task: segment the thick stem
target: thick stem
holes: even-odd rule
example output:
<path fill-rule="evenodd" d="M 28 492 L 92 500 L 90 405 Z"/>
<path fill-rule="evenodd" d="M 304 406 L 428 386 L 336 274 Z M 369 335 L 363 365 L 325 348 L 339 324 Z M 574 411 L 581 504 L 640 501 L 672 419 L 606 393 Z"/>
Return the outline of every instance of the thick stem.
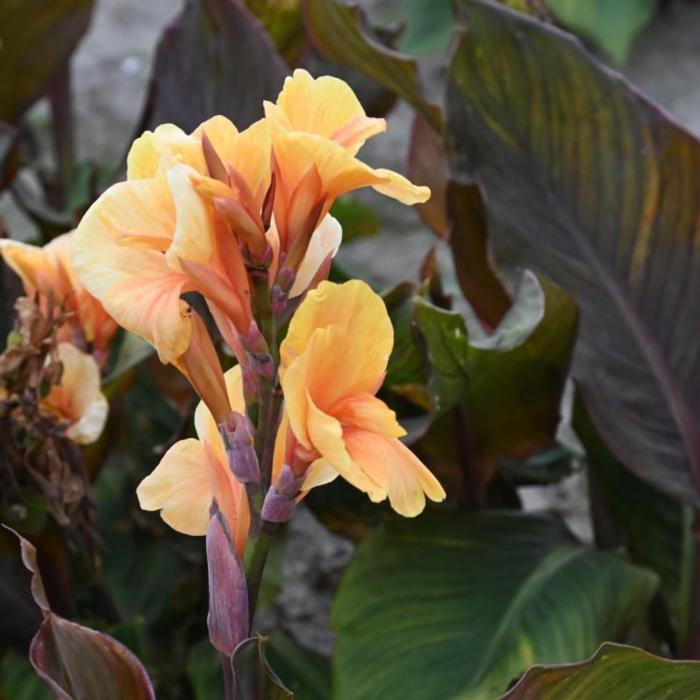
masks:
<path fill-rule="evenodd" d="M 269 550 L 272 540 L 277 528 L 276 524 L 263 521 L 262 527 L 259 533 L 250 536 L 246 547 L 244 567 L 248 595 L 250 626 L 251 633 L 255 614 L 258 595 Z"/>
<path fill-rule="evenodd" d="M 256 322 L 266 342 L 272 361 L 272 378 L 259 376 L 260 387 L 255 440 L 255 447 L 259 463 L 261 478 L 261 487 L 249 495 L 253 521 L 259 526 L 251 529 L 246 547 L 244 559 L 244 569 L 248 594 L 251 630 L 264 568 L 272 538 L 277 528 L 276 524 L 259 521 L 264 495 L 270 487 L 272 472 L 275 440 L 278 427 L 282 402 L 281 392 L 276 388 L 279 352 L 277 344 L 275 316 L 272 312 L 270 292 L 267 279 L 267 272 L 254 270 L 250 276 L 252 280 Z"/>
<path fill-rule="evenodd" d="M 219 657 L 222 668 L 224 679 L 224 694 L 225 700 L 236 700 L 236 693 L 231 659 L 224 654 L 219 654 Z"/>

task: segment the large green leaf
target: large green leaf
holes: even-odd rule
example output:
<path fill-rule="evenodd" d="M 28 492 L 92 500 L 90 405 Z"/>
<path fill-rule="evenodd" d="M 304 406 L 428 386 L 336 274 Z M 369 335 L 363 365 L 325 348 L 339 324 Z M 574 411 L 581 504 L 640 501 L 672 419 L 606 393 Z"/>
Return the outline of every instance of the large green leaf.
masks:
<path fill-rule="evenodd" d="M 622 534 L 622 540 L 630 556 L 635 562 L 654 569 L 660 576 L 660 591 L 666 601 L 676 633 L 676 648 L 681 649 L 689 631 L 693 562 L 692 509 L 659 491 L 630 471 L 611 454 L 602 441 L 585 410 L 579 397 L 574 406 L 573 425 L 586 451 L 588 467 L 603 502 Z"/>
<path fill-rule="evenodd" d="M 222 114 L 230 118 L 241 130 L 262 116 L 263 99 L 275 99 L 288 69 L 261 25 L 240 0 L 194 0 L 187 3 L 181 13 L 165 31 L 157 48 L 148 100 L 141 124 L 143 129 L 165 122 L 172 122 L 188 131 L 215 114 Z"/>
<path fill-rule="evenodd" d="M 545 274 L 570 292 L 581 308 L 581 330 L 574 369 L 590 412 L 606 443 L 627 466 L 673 495 L 700 504 L 700 429 L 697 410 L 700 393 L 700 346 L 696 341 L 700 308 L 700 143 L 634 90 L 621 77 L 602 67 L 570 36 L 523 15 L 481 0 L 463 0 L 458 8 L 465 27 L 450 69 L 448 94 L 449 138 L 454 150 L 453 168 L 458 176 L 479 181 L 485 188 L 489 211 L 495 220 L 492 238 L 503 256 Z"/>
<path fill-rule="evenodd" d="M 605 643 L 591 659 L 582 663 L 558 667 L 535 667 L 529 670 L 512 690 L 500 700 L 650 700 L 660 698 L 667 700 L 688 700 L 700 696 L 700 664 L 696 661 L 673 661 L 657 657 L 638 649 L 628 646 Z"/>
<path fill-rule="evenodd" d="M 475 488 L 483 488 L 492 476 L 500 460 L 507 458 L 525 458 L 540 448 L 552 444 L 560 418 L 560 404 L 577 329 L 577 309 L 561 290 L 550 283 L 540 283 L 534 275 L 526 274 L 522 279 L 515 302 L 492 335 L 480 334 L 476 319 L 468 326 L 461 315 L 441 309 L 422 299 L 416 299 L 415 322 L 425 340 L 431 365 L 430 389 L 436 413 L 443 413 L 458 405 L 461 411 L 460 425 L 451 424 L 446 437 L 462 443 L 461 460 L 473 475 Z M 443 438 L 433 440 L 430 432 L 418 446 L 429 458 L 431 465 L 439 465 L 446 444 Z"/>
<path fill-rule="evenodd" d="M 316 46 L 329 60 L 348 65 L 358 70 L 394 92 L 418 110 L 430 125 L 437 130 L 442 129 L 442 116 L 438 107 L 426 100 L 420 87 L 416 61 L 381 45 L 376 39 L 368 35 L 363 26 L 364 18 L 358 6 L 346 4 L 337 0 L 302 0 L 307 30 Z"/>
<path fill-rule="evenodd" d="M 490 700 L 506 690 L 510 681 L 534 663 L 561 663 L 586 659 L 603 640 L 619 638 L 632 623 L 644 616 L 645 607 L 656 587 L 656 575 L 613 556 L 579 545 L 557 520 L 548 517 L 496 512 L 473 514 L 433 511 L 416 520 L 398 520 L 380 529 L 360 545 L 340 587 L 331 618 L 338 635 L 334 667 L 336 700 L 371 698 L 425 700 L 463 698 Z"/>
<path fill-rule="evenodd" d="M 657 4 L 656 0 L 590 0 L 545 0 L 556 19 L 569 28 L 591 38 L 620 64 L 625 59 L 634 39 L 640 31 L 652 18 Z"/>
<path fill-rule="evenodd" d="M 94 0 L 3 0 L 0 4 L 0 121 L 13 122 L 47 90 L 51 81 L 66 65 L 72 52 L 89 25 Z"/>

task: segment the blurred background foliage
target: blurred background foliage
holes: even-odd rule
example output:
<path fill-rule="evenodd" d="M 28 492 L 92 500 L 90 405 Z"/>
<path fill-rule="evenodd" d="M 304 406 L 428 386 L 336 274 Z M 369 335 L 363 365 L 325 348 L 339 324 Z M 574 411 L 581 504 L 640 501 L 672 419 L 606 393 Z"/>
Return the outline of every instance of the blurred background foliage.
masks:
<path fill-rule="evenodd" d="M 660 656 L 700 658 L 700 603 L 693 523 L 700 498 L 697 404 L 699 377 L 697 266 L 693 236 L 698 218 L 699 142 L 606 67 L 623 64 L 637 35 L 675 4 L 641 0 L 503 0 L 389 0 L 350 6 L 334 0 L 188 0 L 163 30 L 155 50 L 143 104 L 131 103 L 133 135 L 166 121 L 190 130 L 213 113 L 224 113 L 242 129 L 260 116 L 262 99 L 273 99 L 293 66 L 346 79 L 372 116 L 388 116 L 400 137 L 386 147 L 416 182 L 430 185 L 434 197 L 418 211 L 424 236 L 403 247 L 404 222 L 366 196 L 347 196 L 335 205 L 347 248 L 333 265 L 332 278 L 365 277 L 376 283 L 384 265 L 399 273 L 382 291 L 397 337 L 382 394 L 409 431 L 408 442 L 445 485 L 449 502 L 415 520 L 401 521 L 340 481 L 313 492 L 268 565 L 260 627 L 270 633 L 267 660 L 297 698 L 497 698 L 532 665 L 583 662 L 604 642 L 628 642 Z M 135 487 L 173 441 L 192 434 L 193 394 L 175 370 L 161 366 L 141 340 L 122 333 L 103 377 L 112 412 L 101 440 L 85 451 L 96 515 L 93 556 L 84 549 L 84 534 L 52 520 L 40 493 L 1 491 L 0 520 L 35 543 L 52 612 L 112 635 L 142 659 L 161 698 L 221 698 L 218 662 L 206 639 L 206 566 L 202 541 L 178 535 L 136 504 Z M 70 63 L 101 5 L 87 0 L 4 0 L 0 6 L 0 223 L 4 235 L 43 244 L 73 227 L 100 191 L 124 174 L 123 156 L 99 161 L 82 158 L 73 97 L 80 89 Z M 700 672 L 695 663 L 673 666 L 627 647 L 607 645 L 587 664 L 552 670 L 534 668 L 505 698 L 554 697 L 560 684 L 595 683 L 587 698 L 609 698 L 616 677 L 626 680 L 614 697 L 632 698 L 659 677 L 687 698 L 698 692 Z M 0 531 L 1 697 L 10 700 L 50 697 L 27 661 L 26 649 L 40 622 L 14 535 Z M 530 498 L 573 485 L 583 517 L 564 519 L 556 499 L 544 500 L 549 513 L 533 513 Z M 8 335 L 19 283 L 3 266 L 1 332 Z M 349 558 L 331 613 L 331 630 L 324 616 Z M 130 138 L 110 150 L 125 155 Z"/>

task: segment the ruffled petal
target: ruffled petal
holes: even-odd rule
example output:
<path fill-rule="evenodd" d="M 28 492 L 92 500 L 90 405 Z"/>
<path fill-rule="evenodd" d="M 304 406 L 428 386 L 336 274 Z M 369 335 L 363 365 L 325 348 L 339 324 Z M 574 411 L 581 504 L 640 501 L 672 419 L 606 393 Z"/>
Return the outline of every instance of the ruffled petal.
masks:
<path fill-rule="evenodd" d="M 59 343 L 58 348 L 58 355 L 63 367 L 60 384 L 53 386 L 49 393 L 43 400 L 44 404 L 69 423 L 65 436 L 79 444 L 89 444 L 97 440 L 103 429 L 107 418 L 109 407 L 106 399 L 101 390 L 100 370 L 92 356 L 84 353 L 70 343 Z"/>
<path fill-rule="evenodd" d="M 384 301 L 365 283 L 357 279 L 341 284 L 324 281 L 308 294 L 293 316 L 286 337 L 281 346 L 281 362 L 283 375 L 290 363 L 304 351 L 316 329 L 335 326 L 343 330 L 361 350 L 359 357 L 346 357 L 345 362 L 362 368 L 366 375 L 371 374 L 374 384 L 368 384 L 364 391 L 375 393 L 377 381 L 385 370 L 393 345 L 393 328 Z M 339 347 L 342 356 L 350 355 L 349 349 L 343 352 Z"/>
<path fill-rule="evenodd" d="M 353 153 L 357 152 L 366 139 L 386 129 L 386 120 L 368 118 L 361 104 L 347 82 L 331 76 L 325 76 L 315 79 L 304 69 L 296 69 L 291 77 L 287 77 L 275 104 L 265 102 L 265 113 L 268 118 L 277 121 L 287 129 L 317 134 L 327 138 L 336 140 Z"/>
<path fill-rule="evenodd" d="M 212 501 L 212 491 L 205 467 L 204 447 L 200 441 L 193 439 L 186 439 L 176 443 L 167 451 L 154 471 L 140 483 L 137 489 L 137 496 L 142 509 L 151 511 L 160 509 L 162 519 L 176 531 L 189 535 L 206 535 L 209 521 L 209 512 Z"/>
<path fill-rule="evenodd" d="M 50 255 L 46 254 L 45 250 L 40 247 L 9 239 L 0 239 L 0 252 L 5 262 L 20 278 L 27 294 L 31 295 L 38 290 L 44 292 L 56 286 L 56 270 Z M 60 301 L 59 290 L 55 288 L 56 301 Z"/>
<path fill-rule="evenodd" d="M 331 408 L 331 413 L 345 426 L 351 426 L 371 430 L 386 437 L 402 437 L 407 433 L 397 421 L 395 412 L 388 407 L 385 403 L 371 394 L 366 393 L 353 395 L 342 400 Z"/>
<path fill-rule="evenodd" d="M 186 304 L 179 298 L 190 283 L 185 275 L 169 268 L 163 255 L 159 250 L 132 243 L 132 233 L 141 234 L 169 242 L 174 226 L 174 213 L 169 193 L 163 181 L 157 178 L 120 183 L 111 187 L 91 206 L 76 230 L 73 245 L 73 264 L 78 277 L 87 290 L 102 303 L 109 314 L 122 326 L 145 339 L 156 347 L 161 361 L 170 362 L 184 353 L 188 347 L 191 329 Z"/>
<path fill-rule="evenodd" d="M 347 428 L 343 437 L 349 453 L 354 461 L 370 479 L 378 484 L 387 494 L 392 508 L 401 515 L 408 517 L 414 517 L 424 510 L 426 496 L 433 501 L 443 501 L 446 495 L 443 488 L 434 476 L 408 448 L 395 438 L 387 438 L 367 430 Z"/>
<path fill-rule="evenodd" d="M 368 494 L 371 500 L 378 502 L 386 497 L 386 490 L 355 462 L 347 450 L 343 437 L 343 428 L 335 418 L 326 414 L 317 407 L 308 396 L 308 421 L 307 428 L 311 443 L 325 461 L 347 481 L 353 486 Z"/>
<path fill-rule="evenodd" d="M 304 482 L 301 489 L 304 493 L 309 491 L 310 489 L 330 483 L 336 479 L 339 475 L 338 471 L 325 459 L 316 459 L 309 467 L 306 473 Z"/>
<path fill-rule="evenodd" d="M 223 444 L 216 421 L 204 402 L 199 402 L 195 410 L 194 419 L 195 428 L 198 438 L 212 446 L 218 454 L 225 456 Z M 245 403 L 240 365 L 236 365 L 223 374 L 231 410 L 241 414 L 245 414 Z"/>
<path fill-rule="evenodd" d="M 146 131 L 138 138 L 133 143 L 127 157 L 127 176 L 128 180 L 151 178 L 155 177 L 159 170 L 163 155 L 167 154 L 172 161 L 184 163 L 201 173 L 205 172 L 205 165 L 201 142 L 198 138 L 188 135 L 178 127 L 172 124 L 161 124 L 153 131 Z"/>
<path fill-rule="evenodd" d="M 391 170 L 381 168 L 373 170 L 376 175 L 381 175 L 385 181 L 372 185 L 373 189 L 406 205 L 412 205 L 426 202 L 432 194 L 428 186 L 419 186 L 412 183 L 405 177 Z"/>

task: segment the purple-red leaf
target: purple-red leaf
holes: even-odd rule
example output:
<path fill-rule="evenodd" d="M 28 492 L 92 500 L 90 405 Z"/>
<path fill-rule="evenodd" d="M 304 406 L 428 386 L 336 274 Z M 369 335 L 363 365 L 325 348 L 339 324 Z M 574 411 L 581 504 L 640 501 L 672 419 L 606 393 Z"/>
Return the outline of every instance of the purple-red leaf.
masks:
<path fill-rule="evenodd" d="M 78 42 L 89 26 L 94 0 L 1 0 L 0 5 L 0 121 L 14 122 L 47 90 L 51 81 L 65 66 Z"/>
<path fill-rule="evenodd" d="M 262 100 L 276 98 L 288 69 L 261 25 L 240 0 L 188 0 L 183 10 L 163 34 L 157 49 L 149 94 L 141 125 L 143 129 L 171 121 L 189 132 L 214 114 L 221 114 L 232 120 L 240 130 L 262 117 Z"/>
<path fill-rule="evenodd" d="M 52 613 L 38 566 L 36 549 L 31 543 L 12 530 L 18 538 L 20 543 L 23 564 L 32 573 L 31 588 L 33 597 L 42 612 L 44 619 L 30 646 L 29 658 L 38 675 L 44 680 L 58 700 L 155 700 L 154 690 L 145 669 L 137 657 L 126 647 L 110 636 L 64 619 Z"/>

